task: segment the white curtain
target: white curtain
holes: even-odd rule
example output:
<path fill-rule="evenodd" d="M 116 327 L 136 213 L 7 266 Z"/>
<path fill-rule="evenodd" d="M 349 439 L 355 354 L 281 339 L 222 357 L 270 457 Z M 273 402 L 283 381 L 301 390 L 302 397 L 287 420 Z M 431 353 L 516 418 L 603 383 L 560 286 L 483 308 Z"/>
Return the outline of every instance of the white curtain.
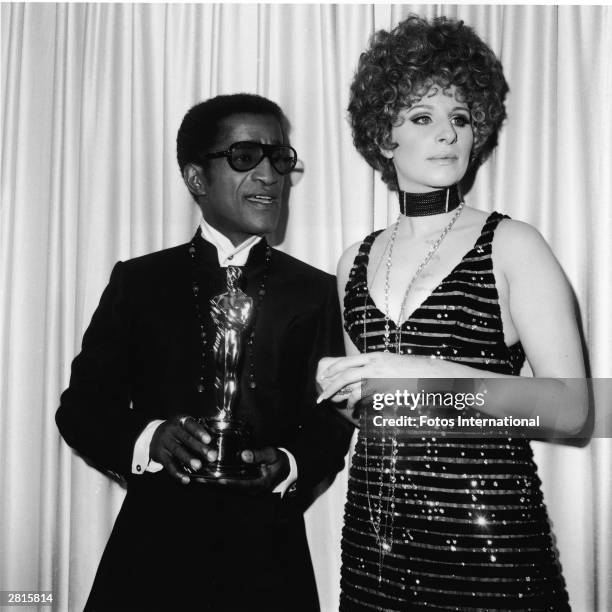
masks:
<path fill-rule="evenodd" d="M 474 27 L 501 58 L 511 87 L 507 119 L 497 151 L 480 171 L 467 201 L 484 211 L 499 210 L 536 226 L 549 241 L 576 291 L 593 377 L 612 377 L 612 240 L 612 7 L 569 6 L 164 4 L 2 4 L 2 66 L 0 264 L 0 589 L 53 590 L 56 610 L 81 610 L 124 492 L 72 454 L 60 438 L 53 421 L 59 395 L 68 382 L 69 366 L 115 261 L 187 241 L 198 217 L 179 175 L 174 155 L 176 131 L 185 112 L 194 103 L 219 93 L 254 91 L 278 101 L 292 122 L 291 138 L 305 169 L 291 191 L 287 226 L 278 248 L 331 272 L 344 248 L 396 216 L 396 201 L 354 150 L 346 118 L 348 88 L 360 53 L 375 29 L 389 28 L 410 12 L 461 18 Z M 612 610 L 611 439 L 594 439 L 584 447 L 534 444 L 573 609 L 579 612 Z M 323 611 L 336 611 L 339 591 L 339 540 L 346 480 L 344 473 L 308 513 L 308 530 Z"/>

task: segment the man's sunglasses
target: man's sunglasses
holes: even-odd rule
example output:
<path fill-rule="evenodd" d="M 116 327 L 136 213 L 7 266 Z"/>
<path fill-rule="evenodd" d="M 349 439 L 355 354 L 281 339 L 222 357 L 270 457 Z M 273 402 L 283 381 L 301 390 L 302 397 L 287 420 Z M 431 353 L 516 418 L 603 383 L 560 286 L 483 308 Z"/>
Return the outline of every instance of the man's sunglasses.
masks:
<path fill-rule="evenodd" d="M 285 175 L 293 170 L 297 162 L 297 153 L 291 146 L 282 144 L 265 144 L 248 141 L 244 141 L 231 144 L 228 150 L 210 153 L 202 156 L 203 160 L 225 157 L 227 158 L 228 163 L 233 170 L 240 172 L 246 172 L 252 170 L 262 161 L 264 157 L 268 157 L 273 168 L 281 175 Z"/>

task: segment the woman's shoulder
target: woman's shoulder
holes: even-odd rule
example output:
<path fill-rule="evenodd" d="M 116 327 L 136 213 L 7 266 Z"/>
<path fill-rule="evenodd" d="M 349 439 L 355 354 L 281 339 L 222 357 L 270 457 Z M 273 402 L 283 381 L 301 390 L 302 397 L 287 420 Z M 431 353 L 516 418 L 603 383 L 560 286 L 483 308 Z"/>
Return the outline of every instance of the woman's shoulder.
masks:
<path fill-rule="evenodd" d="M 337 268 L 337 277 L 347 277 L 357 257 L 361 254 L 369 251 L 376 237 L 382 230 L 377 230 L 367 235 L 365 238 L 352 244 L 344 251 L 339 260 Z"/>
<path fill-rule="evenodd" d="M 533 226 L 525 222 L 507 217 L 502 217 L 496 230 L 496 240 L 500 246 L 509 247 L 513 250 L 519 248 L 533 248 L 547 243 L 540 232 Z"/>
<path fill-rule="evenodd" d="M 519 220 L 504 218 L 500 221 L 495 233 L 495 238 L 493 242 L 493 256 L 497 262 L 510 277 L 513 273 L 523 274 L 530 268 L 539 268 L 540 266 L 557 265 L 556 259 L 549 245 L 538 229 L 528 223 Z"/>
<path fill-rule="evenodd" d="M 541 243 L 545 244 L 545 240 L 537 229 L 531 225 L 525 222 L 513 219 L 504 214 L 497 211 L 489 212 L 474 208 L 470 206 L 466 206 L 464 217 L 464 222 L 467 224 L 479 225 L 485 229 L 486 224 L 494 223 L 495 241 L 498 246 L 511 247 L 515 248 L 519 246 L 527 247 L 531 245 L 536 245 Z"/>

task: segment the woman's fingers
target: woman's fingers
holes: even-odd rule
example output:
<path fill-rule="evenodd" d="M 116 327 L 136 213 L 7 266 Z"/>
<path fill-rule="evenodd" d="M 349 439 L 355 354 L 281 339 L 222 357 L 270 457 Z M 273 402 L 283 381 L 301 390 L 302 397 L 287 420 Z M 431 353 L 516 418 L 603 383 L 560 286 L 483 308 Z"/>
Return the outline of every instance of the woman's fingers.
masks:
<path fill-rule="evenodd" d="M 320 368 L 317 374 L 317 379 L 321 382 L 338 374 L 348 369 L 356 367 L 361 367 L 370 362 L 370 354 L 361 354 L 348 357 L 337 358 L 324 369 Z"/>
<path fill-rule="evenodd" d="M 355 367 L 343 372 L 330 379 L 325 379 L 324 389 L 317 400 L 317 404 L 340 393 L 340 397 L 334 401 L 342 401 L 354 391 L 354 385 L 360 391 L 361 382 L 363 373 L 362 368 Z"/>

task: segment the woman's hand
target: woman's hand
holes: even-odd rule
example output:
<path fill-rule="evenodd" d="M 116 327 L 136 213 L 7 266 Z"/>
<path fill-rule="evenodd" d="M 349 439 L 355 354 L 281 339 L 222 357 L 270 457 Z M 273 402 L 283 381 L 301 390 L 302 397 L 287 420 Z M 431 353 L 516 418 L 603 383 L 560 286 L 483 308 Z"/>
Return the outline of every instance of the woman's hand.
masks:
<path fill-rule="evenodd" d="M 375 385 L 371 379 L 426 378 L 435 376 L 434 362 L 439 361 L 423 357 L 404 355 L 382 352 L 374 352 L 347 357 L 335 358 L 323 358 L 319 363 L 317 374 L 317 384 L 321 392 L 317 401 L 321 402 L 327 399 L 336 402 L 348 400 L 348 408 L 352 409 L 355 403 L 364 398 L 362 383 L 368 380 L 367 395 L 373 394 Z"/>

